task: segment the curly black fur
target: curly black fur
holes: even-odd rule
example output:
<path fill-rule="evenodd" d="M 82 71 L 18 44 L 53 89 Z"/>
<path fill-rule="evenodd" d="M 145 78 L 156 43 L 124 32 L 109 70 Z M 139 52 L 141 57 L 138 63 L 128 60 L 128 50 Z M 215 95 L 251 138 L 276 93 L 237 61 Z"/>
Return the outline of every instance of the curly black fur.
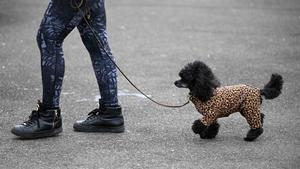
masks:
<path fill-rule="evenodd" d="M 217 122 L 213 124 L 208 127 L 203 124 L 200 120 L 195 120 L 192 126 L 192 129 L 195 134 L 199 134 L 202 139 L 210 139 L 215 138 L 218 133 L 220 125 Z"/>
<path fill-rule="evenodd" d="M 246 141 L 253 141 L 260 136 L 263 132 L 263 128 L 260 128 L 256 129 L 250 129 L 247 134 L 247 136 L 243 139 Z"/>
<path fill-rule="evenodd" d="M 213 95 L 213 93 L 214 89 L 220 86 L 220 83 L 211 70 L 206 64 L 200 61 L 195 61 L 195 62 L 187 64 L 179 73 L 180 78 L 182 79 L 176 81 L 175 84 L 178 88 L 179 87 L 189 88 L 190 92 L 190 94 L 197 97 L 202 101 L 208 101 Z"/>
<path fill-rule="evenodd" d="M 263 89 L 261 89 L 261 95 L 265 96 L 266 99 L 273 99 L 279 96 L 281 93 L 282 88 L 283 84 L 283 79 L 281 75 L 277 74 L 272 74 L 270 81 L 265 85 Z"/>
<path fill-rule="evenodd" d="M 217 135 L 218 134 L 220 125 L 217 123 L 215 123 L 211 125 L 207 128 L 206 133 L 206 137 L 209 139 L 215 138 Z"/>
<path fill-rule="evenodd" d="M 192 131 L 196 134 L 200 134 L 204 132 L 207 128 L 207 126 L 206 126 L 198 119 L 199 120 L 195 120 L 192 126 Z"/>

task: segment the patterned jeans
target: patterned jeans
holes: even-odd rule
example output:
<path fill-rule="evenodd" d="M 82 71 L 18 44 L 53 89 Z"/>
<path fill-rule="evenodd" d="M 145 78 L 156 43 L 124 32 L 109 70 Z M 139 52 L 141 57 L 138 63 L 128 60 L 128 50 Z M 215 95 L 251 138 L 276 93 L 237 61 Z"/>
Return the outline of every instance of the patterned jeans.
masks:
<path fill-rule="evenodd" d="M 108 57 L 114 58 L 108 45 L 106 27 L 106 17 L 104 4 L 104 0 L 88 0 L 86 5 L 88 6 L 90 13 L 90 24 L 97 33 L 98 39 L 100 40 L 108 54 L 101 48 L 99 48 L 98 44 L 92 32 L 83 19 L 83 11 L 72 8 L 70 4 L 71 0 L 51 0 L 45 13 L 38 32 L 37 40 L 41 55 L 41 66 L 43 90 L 43 104 L 48 108 L 59 107 L 59 103 L 64 73 L 64 62 L 62 44 L 67 35 L 76 27 L 80 31 L 81 38 L 91 57 L 93 67 L 97 80 L 101 97 L 101 101 L 105 106 L 110 106 L 118 104 L 117 91 L 117 72 L 115 66 Z"/>

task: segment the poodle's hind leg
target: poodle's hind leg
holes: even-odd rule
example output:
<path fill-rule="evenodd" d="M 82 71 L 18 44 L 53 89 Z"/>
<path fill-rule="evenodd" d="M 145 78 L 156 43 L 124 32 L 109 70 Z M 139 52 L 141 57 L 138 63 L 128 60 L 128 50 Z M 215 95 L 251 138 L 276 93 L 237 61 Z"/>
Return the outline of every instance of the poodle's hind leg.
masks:
<path fill-rule="evenodd" d="M 195 134 L 199 134 L 202 139 L 207 139 L 207 131 L 208 127 L 206 126 L 198 119 L 199 120 L 195 120 L 192 126 L 192 130 Z"/>
<path fill-rule="evenodd" d="M 247 134 L 247 137 L 243 139 L 246 141 L 253 141 L 263 133 L 264 131 L 262 127 L 255 129 L 250 129 Z M 265 115 L 262 113 L 260 113 L 260 118 L 261 126 L 263 126 Z"/>
<path fill-rule="evenodd" d="M 216 137 L 219 131 L 220 126 L 218 122 L 216 122 L 212 124 L 207 128 L 206 133 L 207 140 L 208 139 L 212 139 Z"/>
<path fill-rule="evenodd" d="M 263 128 L 259 128 L 255 129 L 250 129 L 247 134 L 247 136 L 243 139 L 246 141 L 253 141 L 260 136 L 263 132 Z"/>
<path fill-rule="evenodd" d="M 256 113 L 258 114 L 246 114 L 246 116 L 245 116 L 247 121 L 250 126 L 251 129 L 248 131 L 247 136 L 243 139 L 246 141 L 253 141 L 260 136 L 263 132 L 263 128 L 264 114 L 260 113 Z"/>
<path fill-rule="evenodd" d="M 244 105 L 243 114 L 247 121 L 250 127 L 250 129 L 247 134 L 247 136 L 243 139 L 246 141 L 253 141 L 259 137 L 263 132 L 262 124 L 264 116 L 265 115 L 260 112 L 260 101 L 259 99 L 253 100 L 250 99 L 252 98 L 247 98 L 250 100 L 246 101 L 248 100 L 245 101 L 246 104 Z"/>

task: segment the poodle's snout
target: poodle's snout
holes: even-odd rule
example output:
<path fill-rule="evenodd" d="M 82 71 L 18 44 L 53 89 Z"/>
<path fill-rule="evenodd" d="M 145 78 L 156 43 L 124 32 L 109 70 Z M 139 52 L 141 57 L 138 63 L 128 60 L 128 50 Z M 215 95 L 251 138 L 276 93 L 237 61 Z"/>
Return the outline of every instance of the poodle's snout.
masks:
<path fill-rule="evenodd" d="M 176 87 L 179 87 L 179 82 L 177 81 L 175 81 L 174 84 Z"/>
<path fill-rule="evenodd" d="M 178 80 L 174 82 L 174 85 L 179 88 L 187 88 L 187 84 L 184 83 L 180 80 Z"/>

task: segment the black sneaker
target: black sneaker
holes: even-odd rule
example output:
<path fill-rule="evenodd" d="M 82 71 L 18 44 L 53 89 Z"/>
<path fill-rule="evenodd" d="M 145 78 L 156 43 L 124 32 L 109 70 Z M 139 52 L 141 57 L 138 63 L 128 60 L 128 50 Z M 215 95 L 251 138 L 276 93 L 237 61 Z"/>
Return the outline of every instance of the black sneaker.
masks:
<path fill-rule="evenodd" d="M 52 110 L 44 109 L 42 104 L 39 100 L 38 103 L 38 108 L 37 110 L 33 110 L 28 120 L 19 125 L 14 126 L 11 131 L 14 134 L 22 138 L 33 139 L 38 138 L 55 136 L 62 132 L 62 122 L 60 109 L 54 109 Z"/>
<path fill-rule="evenodd" d="M 122 110 L 120 106 L 106 107 L 100 104 L 99 109 L 95 109 L 88 114 L 90 116 L 85 120 L 80 120 L 75 122 L 73 126 L 73 127 L 75 131 L 84 132 L 105 132 L 116 133 L 120 133 L 124 132 L 125 129 L 124 124 L 124 119 L 122 114 Z"/>

